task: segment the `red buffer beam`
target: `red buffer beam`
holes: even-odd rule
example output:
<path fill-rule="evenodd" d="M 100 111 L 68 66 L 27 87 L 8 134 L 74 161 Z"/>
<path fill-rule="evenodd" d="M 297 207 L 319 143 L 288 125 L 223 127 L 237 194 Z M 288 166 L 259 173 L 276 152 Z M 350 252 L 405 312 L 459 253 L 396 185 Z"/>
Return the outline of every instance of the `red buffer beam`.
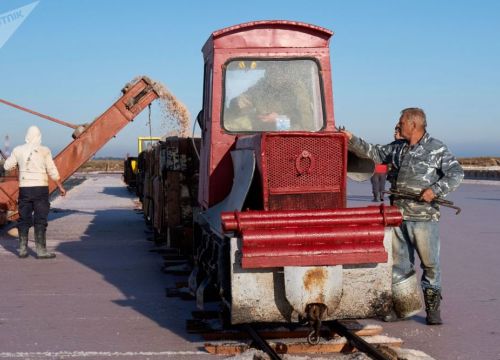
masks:
<path fill-rule="evenodd" d="M 373 264 L 387 262 L 388 255 L 384 246 L 385 229 L 389 226 L 399 226 L 402 221 L 402 215 L 399 209 L 393 206 L 376 206 L 323 210 L 285 211 L 262 211 L 226 212 L 221 215 L 223 229 L 227 232 L 235 232 L 242 238 L 242 268 L 264 268 L 290 266 L 320 266 L 354 264 Z"/>
<path fill-rule="evenodd" d="M 387 226 L 399 226 L 402 220 L 402 215 L 397 207 L 380 205 L 376 207 L 355 208 L 324 210 L 292 211 L 254 211 L 222 213 L 222 229 L 227 232 L 232 231 L 240 232 L 247 229 L 260 229 L 283 228 L 306 227 L 331 226 L 364 225 L 375 225 L 379 224 Z"/>
<path fill-rule="evenodd" d="M 383 244 L 385 228 L 383 225 L 370 225 L 366 226 L 348 226 L 340 228 L 327 228 L 323 227 L 313 228 L 246 230 L 242 231 L 242 268 L 263 268 L 289 266 L 316 266 L 375 263 L 386 262 L 388 257 Z"/>

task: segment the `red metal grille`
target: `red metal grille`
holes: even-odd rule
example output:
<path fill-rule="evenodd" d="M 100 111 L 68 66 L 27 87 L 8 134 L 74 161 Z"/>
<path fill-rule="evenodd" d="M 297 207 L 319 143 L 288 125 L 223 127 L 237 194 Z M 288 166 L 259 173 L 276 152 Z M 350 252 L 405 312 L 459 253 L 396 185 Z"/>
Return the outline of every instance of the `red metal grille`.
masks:
<path fill-rule="evenodd" d="M 333 192 L 331 193 L 314 193 L 294 194 L 274 195 L 270 195 L 269 200 L 269 210 L 280 210 L 284 209 L 289 210 L 303 210 L 326 209 L 331 209 L 344 207 L 344 199 L 341 193 L 337 192 Z"/>
<path fill-rule="evenodd" d="M 270 134 L 265 137 L 263 148 L 265 162 L 263 170 L 265 204 L 268 209 L 309 209 L 336 208 L 345 206 L 345 178 L 346 174 L 345 163 L 346 143 L 343 135 L 335 133 L 310 133 L 308 134 Z"/>

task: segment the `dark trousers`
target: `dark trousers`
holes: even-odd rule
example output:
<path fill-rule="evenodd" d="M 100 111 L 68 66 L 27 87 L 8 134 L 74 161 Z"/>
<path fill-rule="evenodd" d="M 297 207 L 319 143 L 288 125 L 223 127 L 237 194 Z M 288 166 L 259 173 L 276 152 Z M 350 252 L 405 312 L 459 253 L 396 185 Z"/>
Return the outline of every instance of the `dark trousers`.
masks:
<path fill-rule="evenodd" d="M 371 178 L 372 187 L 372 191 L 375 199 L 379 199 L 383 198 L 383 194 L 381 193 L 386 190 L 385 189 L 386 173 L 374 173 Z"/>
<path fill-rule="evenodd" d="M 35 225 L 36 228 L 43 227 L 44 230 L 47 225 L 47 220 L 50 207 L 48 186 L 39 186 L 35 187 L 20 187 L 19 189 L 18 208 L 20 217 L 18 221 L 18 228 L 20 232 L 27 232 L 31 226 Z"/>

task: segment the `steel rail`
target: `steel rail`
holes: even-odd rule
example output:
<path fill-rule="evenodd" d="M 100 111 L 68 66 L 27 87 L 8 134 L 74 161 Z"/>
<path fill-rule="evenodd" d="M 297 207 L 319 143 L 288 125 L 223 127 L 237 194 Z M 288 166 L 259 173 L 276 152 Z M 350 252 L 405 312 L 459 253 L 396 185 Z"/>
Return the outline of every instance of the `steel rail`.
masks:
<path fill-rule="evenodd" d="M 264 338 L 262 338 L 258 332 L 250 325 L 246 324 L 241 327 L 248 333 L 248 334 L 252 339 L 257 347 L 258 347 L 267 354 L 268 354 L 271 360 L 282 360 L 282 359 L 276 352 L 267 342 Z"/>
<path fill-rule="evenodd" d="M 332 321 L 324 322 L 325 326 L 326 324 L 330 330 L 346 338 L 352 346 L 356 348 L 360 351 L 364 353 L 371 358 L 377 360 L 393 360 L 385 355 L 372 345 L 367 342 L 362 338 L 351 331 L 340 322 L 337 319 Z"/>

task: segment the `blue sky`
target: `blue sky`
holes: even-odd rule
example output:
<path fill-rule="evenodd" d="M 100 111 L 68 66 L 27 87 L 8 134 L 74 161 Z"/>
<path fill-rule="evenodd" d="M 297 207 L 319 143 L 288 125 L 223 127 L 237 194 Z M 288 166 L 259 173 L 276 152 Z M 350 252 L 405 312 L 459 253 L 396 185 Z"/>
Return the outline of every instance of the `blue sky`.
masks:
<path fill-rule="evenodd" d="M 401 109 L 412 106 L 422 107 L 427 112 L 430 134 L 446 142 L 457 156 L 500 156 L 500 1 L 386 1 L 329 0 L 225 1 L 95 0 L 42 0 L 0 49 L 0 97 L 75 124 L 92 121 L 116 101 L 124 84 L 138 75 L 146 75 L 165 84 L 175 96 L 187 106 L 193 119 L 201 108 L 203 67 L 201 48 L 213 31 L 246 21 L 276 19 L 302 21 L 334 30 L 331 46 L 334 100 L 336 122 L 373 143 L 389 143 Z M 11 147 L 23 143 L 25 129 L 32 124 L 39 125 L 44 135 L 44 142 L 56 153 L 70 143 L 72 130 L 0 104 L 0 147 L 6 134 L 10 136 Z M 123 156 L 136 153 L 136 136 L 149 134 L 146 116 L 142 114 L 98 152 L 97 156 Z M 0 0 L 0 14 L 34 2 L 30 0 Z M 153 135 L 165 134 L 158 107 L 153 105 Z"/>

